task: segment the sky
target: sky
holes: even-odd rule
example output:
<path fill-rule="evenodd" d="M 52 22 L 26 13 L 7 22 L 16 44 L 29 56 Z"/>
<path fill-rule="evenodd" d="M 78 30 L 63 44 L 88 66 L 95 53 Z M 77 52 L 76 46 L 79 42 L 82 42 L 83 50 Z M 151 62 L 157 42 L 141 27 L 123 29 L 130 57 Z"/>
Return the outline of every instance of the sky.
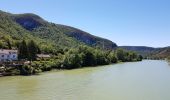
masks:
<path fill-rule="evenodd" d="M 91 34 L 105 38 L 106 38 L 116 43 L 120 46 L 126 45 L 137 46 L 144 46 L 161 47 L 170 46 L 170 0 L 0 0 L 0 10 L 1 10 L 16 14 L 23 13 L 33 13 L 37 14 L 46 20 L 58 24 L 62 24 L 72 26 L 80 29 L 90 33 Z"/>

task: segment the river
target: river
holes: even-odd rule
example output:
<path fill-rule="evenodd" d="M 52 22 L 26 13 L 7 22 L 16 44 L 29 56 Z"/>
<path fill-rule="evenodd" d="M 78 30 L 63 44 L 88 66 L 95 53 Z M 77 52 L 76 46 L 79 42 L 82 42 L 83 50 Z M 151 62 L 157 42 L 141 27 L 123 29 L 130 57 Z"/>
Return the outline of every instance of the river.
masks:
<path fill-rule="evenodd" d="M 60 71 L 55 71 L 43 73 L 39 75 L 31 76 L 23 76 L 1 77 L 0 80 L 0 100 L 170 100 L 170 67 L 166 61 L 152 60 L 145 60 L 141 62 L 132 62 L 116 64 L 98 67 L 92 67 L 72 70 Z"/>

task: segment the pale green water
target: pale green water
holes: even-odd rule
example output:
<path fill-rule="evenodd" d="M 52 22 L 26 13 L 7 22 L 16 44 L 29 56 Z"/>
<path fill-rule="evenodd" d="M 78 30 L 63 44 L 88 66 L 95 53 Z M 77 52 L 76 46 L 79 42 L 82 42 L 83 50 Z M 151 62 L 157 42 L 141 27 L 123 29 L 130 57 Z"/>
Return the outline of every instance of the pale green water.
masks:
<path fill-rule="evenodd" d="M 25 76 L 3 77 L 0 78 L 0 100 L 170 100 L 170 67 L 167 62 L 163 61 L 158 61 L 144 60 L 146 61 L 119 64 L 111 65 L 102 67 L 88 68 L 72 70 L 67 71 L 53 72 L 43 73 L 42 75 L 34 76 Z"/>

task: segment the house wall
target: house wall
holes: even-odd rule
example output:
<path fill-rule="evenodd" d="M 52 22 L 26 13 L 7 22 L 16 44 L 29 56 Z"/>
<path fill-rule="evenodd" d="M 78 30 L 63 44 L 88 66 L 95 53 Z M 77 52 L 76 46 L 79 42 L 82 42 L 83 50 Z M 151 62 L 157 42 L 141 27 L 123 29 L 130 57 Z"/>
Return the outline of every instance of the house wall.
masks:
<path fill-rule="evenodd" d="M 0 54 L 0 61 L 11 61 L 18 60 L 18 56 L 17 53 L 12 52 L 8 54 L 2 54 L 4 53 Z"/>
<path fill-rule="evenodd" d="M 8 54 L 0 54 L 0 61 L 6 61 L 8 56 L 6 55 Z"/>
<path fill-rule="evenodd" d="M 12 52 L 9 56 L 8 60 L 9 59 L 14 60 L 18 60 L 18 54 L 16 52 Z"/>

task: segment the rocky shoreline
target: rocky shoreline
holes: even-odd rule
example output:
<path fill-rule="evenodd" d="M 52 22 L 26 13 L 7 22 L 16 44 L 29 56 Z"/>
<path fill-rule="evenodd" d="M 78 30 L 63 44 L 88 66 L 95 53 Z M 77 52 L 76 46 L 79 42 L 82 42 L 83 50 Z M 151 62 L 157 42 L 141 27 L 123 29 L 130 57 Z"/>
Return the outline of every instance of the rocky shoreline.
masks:
<path fill-rule="evenodd" d="M 20 75 L 20 71 L 15 67 L 0 67 L 0 77 L 7 76 L 9 76 Z"/>

